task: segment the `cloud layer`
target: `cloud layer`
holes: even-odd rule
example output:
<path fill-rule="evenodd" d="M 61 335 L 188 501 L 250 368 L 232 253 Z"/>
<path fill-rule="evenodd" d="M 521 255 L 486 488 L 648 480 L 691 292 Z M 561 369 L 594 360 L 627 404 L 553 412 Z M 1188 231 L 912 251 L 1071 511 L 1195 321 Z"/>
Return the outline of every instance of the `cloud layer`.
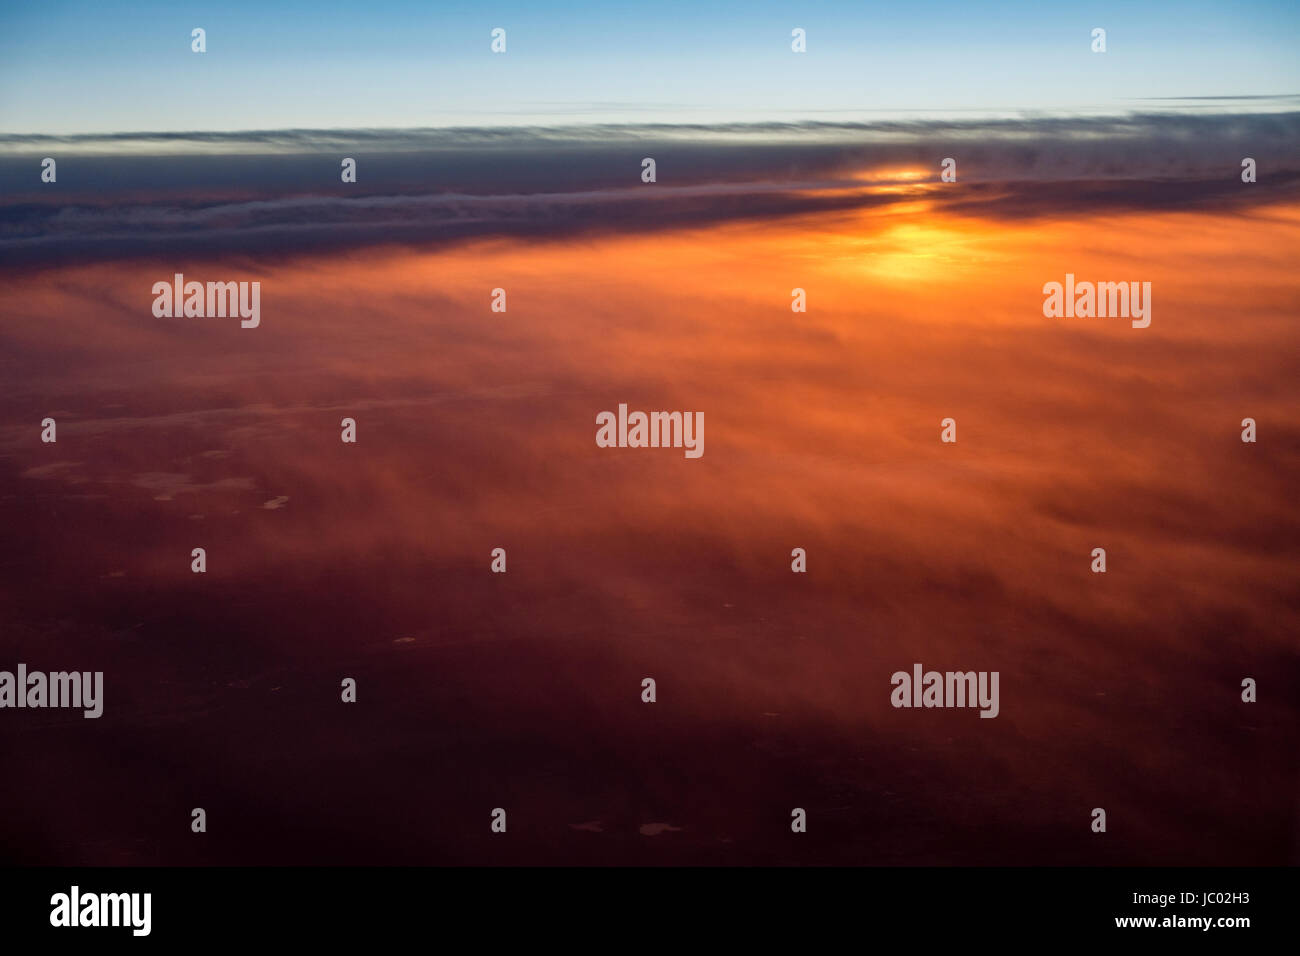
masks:
<path fill-rule="evenodd" d="M 672 126 L 321 131 L 0 137 L 0 254 L 11 269 L 169 253 L 185 256 L 245 254 L 273 257 L 391 243 L 436 244 L 483 236 L 547 238 L 600 233 L 630 233 L 913 202 L 919 198 L 957 214 L 1018 219 L 1104 212 L 1242 207 L 1294 197 L 1300 184 L 1300 112 L 1245 115 L 1142 114 L 1123 117 L 1048 117 L 979 122 L 785 123 Z M 39 183 L 39 160 L 48 154 L 59 161 L 57 185 Z M 358 160 L 358 183 L 340 183 L 340 159 L 346 155 Z M 1259 163 L 1259 183 L 1241 184 L 1240 163 L 1248 155 Z M 939 185 L 940 160 L 957 159 L 959 183 Z M 656 159 L 657 182 L 648 186 L 639 179 L 644 157 Z"/>

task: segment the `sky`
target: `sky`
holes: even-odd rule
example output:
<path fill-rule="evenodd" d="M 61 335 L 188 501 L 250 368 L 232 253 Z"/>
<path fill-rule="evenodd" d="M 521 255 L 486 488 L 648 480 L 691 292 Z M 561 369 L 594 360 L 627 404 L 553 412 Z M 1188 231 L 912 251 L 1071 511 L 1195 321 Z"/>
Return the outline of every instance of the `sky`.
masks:
<path fill-rule="evenodd" d="M 1205 106 L 1201 97 L 1272 97 L 1300 94 L 1300 5 L 1283 1 L 1234 3 L 1051 4 L 1035 2 L 969 3 L 500 3 L 261 3 L 5 4 L 0 12 L 0 133 L 442 126 L 594 122 L 711 122 L 803 118 L 860 118 L 897 113 L 1125 112 L 1137 106 Z M 807 31 L 808 53 L 792 54 L 789 35 L 796 26 Z M 507 30 L 506 54 L 489 52 L 491 29 Z M 190 52 L 190 30 L 207 30 L 207 53 Z M 1091 30 L 1107 29 L 1107 53 L 1091 53 Z"/>
<path fill-rule="evenodd" d="M 1300 91 L 1295 4 L 825 4 L 498 5 L 164 4 L 3 6 L 0 32 L 0 665 L 104 671 L 104 716 L 26 709 L 0 719 L 0 751 L 24 770 L 25 787 L 0 787 L 0 863 L 386 863 L 1295 864 L 1299 859 L 1300 407 Z M 891 675 L 914 665 L 1001 674 L 1000 714 L 890 707 Z M 596 415 L 620 406 L 703 413 L 705 454 L 596 445 Z M 1151 283 L 1150 321 L 1044 315 L 1043 287 L 1072 273 L 1082 281 Z M 258 282 L 261 320 L 156 314 L 156 282 Z M 490 834 L 487 811 L 509 806 L 509 840 Z M 193 839 L 192 807 L 206 807 L 214 839 Z M 1104 838 L 1088 829 L 1094 806 L 1111 814 Z M 790 833 L 790 808 L 807 808 L 809 832 Z M 504 57 L 487 49 L 495 26 L 509 30 Z M 808 30 L 808 54 L 789 52 L 794 26 Z M 208 53 L 189 52 L 193 26 L 207 29 Z M 342 678 L 358 680 L 358 704 L 339 700 Z M 1108 53 L 1088 49 L 1096 26 L 1108 29 Z M 659 682 L 653 707 L 639 697 L 645 676 Z M 1258 702 L 1242 701 L 1243 677 L 1259 680 Z"/>

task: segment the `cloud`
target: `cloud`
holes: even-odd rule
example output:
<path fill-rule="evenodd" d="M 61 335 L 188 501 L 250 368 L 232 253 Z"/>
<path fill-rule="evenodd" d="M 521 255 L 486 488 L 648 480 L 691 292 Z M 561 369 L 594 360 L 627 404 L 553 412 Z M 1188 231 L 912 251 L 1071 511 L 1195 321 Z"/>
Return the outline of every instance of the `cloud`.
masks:
<path fill-rule="evenodd" d="M 606 232 L 638 232 L 878 206 L 924 198 L 960 214 L 1007 218 L 1252 204 L 1296 195 L 1300 172 L 1300 112 L 1244 115 L 1148 113 L 1117 117 L 1029 117 L 1005 120 L 838 123 L 832 122 L 387 130 L 292 130 L 227 133 L 126 133 L 109 136 L 0 136 L 0 184 L 8 198 L 0 207 L 0 252 L 11 267 L 30 268 L 76 260 L 112 260 L 165 253 L 181 256 L 252 254 L 264 257 L 385 244 L 437 244 L 484 236 L 547 238 Z M 58 153 L 58 186 L 38 182 L 38 157 Z M 940 159 L 957 158 L 959 183 L 937 188 Z M 1257 159 L 1261 182 L 1246 188 L 1238 175 L 1243 156 Z M 358 159 L 358 184 L 340 183 L 341 157 Z M 641 162 L 647 155 L 656 159 L 658 182 L 641 183 Z"/>

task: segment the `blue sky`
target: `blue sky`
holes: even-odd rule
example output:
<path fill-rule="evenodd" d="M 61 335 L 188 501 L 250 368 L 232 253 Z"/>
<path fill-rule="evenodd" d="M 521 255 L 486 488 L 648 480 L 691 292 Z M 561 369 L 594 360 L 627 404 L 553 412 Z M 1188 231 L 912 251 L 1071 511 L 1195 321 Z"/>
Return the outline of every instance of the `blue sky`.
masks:
<path fill-rule="evenodd" d="M 1125 112 L 1173 97 L 1259 96 L 1300 93 L 1300 5 L 1293 2 L 1100 4 L 1004 3 L 502 3 L 376 3 L 8 3 L 0 11 L 0 133 L 57 133 L 156 130 L 387 127 L 629 121 L 670 123 L 867 117 L 888 113 L 958 115 L 971 111 Z M 508 53 L 491 54 L 489 31 L 498 25 L 508 31 Z M 790 52 L 790 30 L 798 25 L 808 32 L 808 53 Z M 1099 25 L 1108 31 L 1108 53 L 1090 52 L 1090 32 Z M 207 29 L 208 53 L 190 53 L 190 29 Z"/>

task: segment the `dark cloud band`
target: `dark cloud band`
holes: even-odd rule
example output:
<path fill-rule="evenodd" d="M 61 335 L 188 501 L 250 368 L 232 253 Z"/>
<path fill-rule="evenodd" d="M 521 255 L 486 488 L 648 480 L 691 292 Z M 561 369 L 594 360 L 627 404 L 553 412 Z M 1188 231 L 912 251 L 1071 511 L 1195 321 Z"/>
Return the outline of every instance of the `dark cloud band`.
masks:
<path fill-rule="evenodd" d="M 1300 186 L 1300 112 L 1244 115 L 1145 115 L 950 122 L 831 123 L 410 130 L 284 131 L 60 137 L 0 136 L 0 259 L 14 268 L 168 253 L 187 255 L 251 253 L 263 256 L 390 243 L 445 243 L 481 236 L 560 237 L 589 233 L 654 230 L 868 207 L 918 198 L 916 179 L 894 178 L 901 169 L 928 171 L 936 183 L 942 158 L 958 158 L 959 183 L 924 195 L 950 213 L 1014 219 L 1136 210 L 1162 210 L 1243 205 L 1294 197 Z M 39 182 L 39 158 L 51 154 L 60 162 L 57 185 Z M 1260 182 L 1243 188 L 1238 171 L 1246 155 L 1260 163 Z M 358 160 L 358 183 L 342 184 L 338 166 L 343 155 Z M 658 183 L 640 183 L 641 159 L 656 157 Z"/>

